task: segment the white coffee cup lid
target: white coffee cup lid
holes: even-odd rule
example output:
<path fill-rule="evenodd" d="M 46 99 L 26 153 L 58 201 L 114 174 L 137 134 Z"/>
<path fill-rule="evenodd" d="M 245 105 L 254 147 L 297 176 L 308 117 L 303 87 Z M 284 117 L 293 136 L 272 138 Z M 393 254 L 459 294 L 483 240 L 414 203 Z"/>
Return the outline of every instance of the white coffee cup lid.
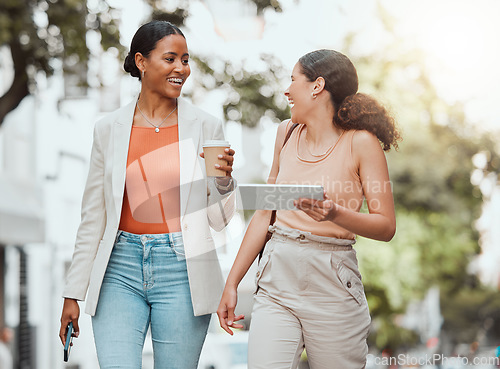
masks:
<path fill-rule="evenodd" d="M 203 143 L 203 147 L 230 147 L 230 145 L 228 141 L 222 140 L 208 140 Z"/>

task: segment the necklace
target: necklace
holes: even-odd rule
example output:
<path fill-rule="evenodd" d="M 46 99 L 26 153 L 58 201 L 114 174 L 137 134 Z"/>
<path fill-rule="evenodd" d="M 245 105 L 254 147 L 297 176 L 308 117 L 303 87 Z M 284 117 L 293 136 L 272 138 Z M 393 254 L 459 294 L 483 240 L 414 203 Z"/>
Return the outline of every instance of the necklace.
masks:
<path fill-rule="evenodd" d="M 306 145 L 306 149 L 311 156 L 316 157 L 322 157 L 326 155 L 329 151 L 335 147 L 337 143 L 340 139 L 344 133 L 346 131 L 342 131 L 342 132 L 334 144 L 327 148 L 327 150 L 321 154 L 314 154 L 310 151 L 309 146 L 307 139 L 307 135 L 306 134 L 305 141 Z"/>
<path fill-rule="evenodd" d="M 147 122 L 154 127 L 155 127 L 155 132 L 157 133 L 159 132 L 159 128 L 166 120 L 177 108 L 177 99 L 176 101 L 176 105 L 174 109 L 162 120 L 160 124 L 156 125 L 151 122 L 145 115 L 141 110 L 138 104 L 138 100 L 136 103 L 136 105 L 139 111 L 142 116 L 146 121 Z"/>
<path fill-rule="evenodd" d="M 318 155 L 316 154 L 312 154 L 308 147 L 307 140 L 308 139 L 305 139 L 306 147 L 307 152 L 312 156 L 318 159 L 314 160 L 312 159 L 310 160 L 306 159 L 300 156 L 299 151 L 299 143 L 301 134 L 305 127 L 302 127 L 299 132 L 297 137 L 296 146 L 296 154 L 299 160 L 304 161 L 302 162 L 313 163 L 318 162 L 323 160 L 331 154 L 340 141 L 345 131 L 343 131 L 337 139 L 335 143 L 331 146 L 323 153 Z"/>

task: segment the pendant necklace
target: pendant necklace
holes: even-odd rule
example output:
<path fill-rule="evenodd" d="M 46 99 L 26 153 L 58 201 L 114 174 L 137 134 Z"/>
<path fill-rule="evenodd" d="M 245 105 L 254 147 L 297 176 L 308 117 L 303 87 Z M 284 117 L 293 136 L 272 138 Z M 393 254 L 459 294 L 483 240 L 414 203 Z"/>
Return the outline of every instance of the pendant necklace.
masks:
<path fill-rule="evenodd" d="M 160 124 L 156 125 L 151 122 L 145 115 L 141 110 L 138 104 L 138 99 L 136 105 L 139 111 L 142 116 L 146 121 L 147 122 L 154 127 L 155 127 L 155 131 L 157 134 L 160 130 L 159 128 L 166 120 L 177 108 L 177 99 L 176 101 L 176 105 L 174 109 L 162 120 Z"/>

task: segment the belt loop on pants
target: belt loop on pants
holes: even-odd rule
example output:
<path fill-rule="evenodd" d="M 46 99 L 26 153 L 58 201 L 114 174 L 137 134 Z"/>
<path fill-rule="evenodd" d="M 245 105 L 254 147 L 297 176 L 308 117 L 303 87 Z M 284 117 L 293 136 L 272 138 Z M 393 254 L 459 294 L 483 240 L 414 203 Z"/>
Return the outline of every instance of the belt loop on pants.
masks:
<path fill-rule="evenodd" d="M 115 237 L 115 244 L 123 232 L 122 230 L 118 230 Z"/>

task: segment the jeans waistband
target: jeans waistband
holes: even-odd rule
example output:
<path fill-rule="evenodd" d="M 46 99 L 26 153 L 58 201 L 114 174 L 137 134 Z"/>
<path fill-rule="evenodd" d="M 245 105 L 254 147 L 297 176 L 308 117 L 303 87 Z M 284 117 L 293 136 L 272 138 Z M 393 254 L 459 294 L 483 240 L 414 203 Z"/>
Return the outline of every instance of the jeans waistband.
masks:
<path fill-rule="evenodd" d="M 182 240 L 182 232 L 178 232 L 157 234 L 136 234 L 128 232 L 122 230 L 118 230 L 116 237 L 116 242 L 120 239 L 126 240 L 132 242 L 137 242 L 154 240 L 158 244 L 163 243 L 173 245 L 179 244 Z"/>
<path fill-rule="evenodd" d="M 269 226 L 269 231 L 273 234 L 273 238 L 285 238 L 288 240 L 294 241 L 302 245 L 315 247 L 317 248 L 335 251 L 339 251 L 352 250 L 356 240 L 341 239 L 330 237 L 315 235 L 310 232 L 308 232 L 296 229 L 288 228 L 276 225 Z"/>

